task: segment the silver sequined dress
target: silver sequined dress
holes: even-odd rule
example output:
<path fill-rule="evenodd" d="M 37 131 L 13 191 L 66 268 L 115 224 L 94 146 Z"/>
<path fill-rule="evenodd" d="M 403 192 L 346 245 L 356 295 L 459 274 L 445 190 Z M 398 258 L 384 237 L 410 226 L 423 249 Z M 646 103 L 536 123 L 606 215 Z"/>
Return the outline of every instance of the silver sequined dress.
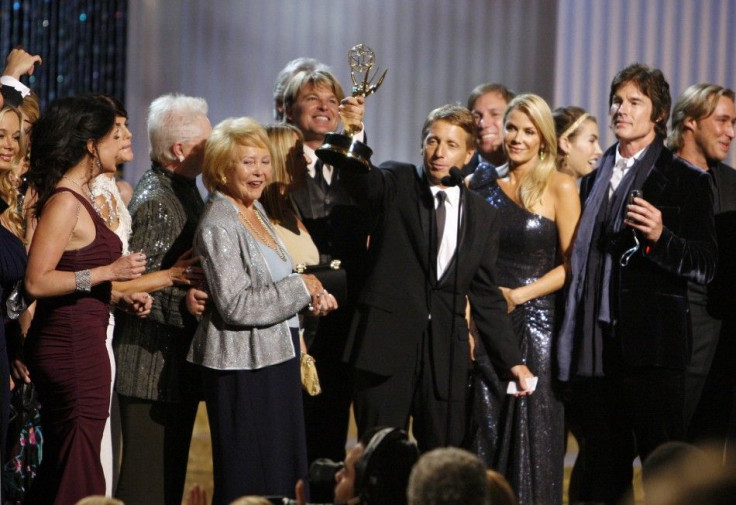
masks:
<path fill-rule="evenodd" d="M 506 394 L 506 382 L 499 381 L 481 344 L 476 338 L 476 360 L 473 382 L 471 442 L 472 448 L 491 467 L 504 474 L 517 494 L 520 505 L 562 504 L 562 495 L 564 444 L 564 407 L 551 388 L 554 335 L 555 293 L 529 301 L 517 307 L 511 314 L 512 324 L 519 338 L 522 355 L 527 365 L 539 379 L 536 391 L 531 397 L 516 398 Z M 514 288 L 531 283 L 557 266 L 557 227 L 553 221 L 525 210 L 506 196 L 494 180 L 481 184 L 483 174 L 477 174 L 471 187 L 499 211 L 501 224 L 497 269 L 499 286 Z"/>

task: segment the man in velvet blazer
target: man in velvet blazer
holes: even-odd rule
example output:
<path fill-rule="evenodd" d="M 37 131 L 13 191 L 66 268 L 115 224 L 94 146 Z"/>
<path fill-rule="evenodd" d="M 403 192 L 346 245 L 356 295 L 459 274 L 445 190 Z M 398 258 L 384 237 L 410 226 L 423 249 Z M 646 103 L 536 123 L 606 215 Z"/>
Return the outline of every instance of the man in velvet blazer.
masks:
<path fill-rule="evenodd" d="M 507 305 L 495 282 L 495 263 L 498 245 L 498 219 L 494 210 L 473 193 L 461 192 L 459 187 L 445 187 L 443 180 L 452 166 L 461 167 L 473 154 L 475 124 L 472 116 L 466 108 L 448 105 L 432 111 L 424 125 L 422 139 L 423 167 L 389 161 L 363 175 L 343 169 L 344 181 L 356 200 L 373 218 L 369 250 L 368 278 L 359 299 L 345 356 L 356 369 L 355 415 L 360 434 L 377 425 L 406 427 L 413 415 L 413 430 L 422 451 L 445 445 L 460 445 L 464 434 L 465 396 L 470 362 L 468 328 L 465 318 L 466 299 L 470 301 L 471 312 L 480 334 L 502 376 L 519 379 L 526 395 L 525 379 L 532 374 L 522 363 L 517 341 L 507 316 Z M 447 192 L 448 206 L 462 204 L 458 248 L 449 263 L 439 265 L 434 193 L 440 190 Z M 454 215 L 449 210 L 441 244 L 449 240 L 454 244 L 457 231 L 457 210 Z"/>
<path fill-rule="evenodd" d="M 733 403 L 732 394 L 736 378 L 733 372 L 736 367 L 733 308 L 736 304 L 736 171 L 722 162 L 728 157 L 730 146 L 736 134 L 736 96 L 733 90 L 711 83 L 700 83 L 689 86 L 680 96 L 673 107 L 671 128 L 667 143 L 676 155 L 698 168 L 710 174 L 714 188 L 714 209 L 719 261 L 715 277 L 708 288 L 691 284 L 688 294 L 690 300 L 693 335 L 693 351 L 686 377 L 686 421 L 692 419 L 688 429 L 688 439 L 696 443 L 703 440 L 725 442 L 728 422 Z"/>
<path fill-rule="evenodd" d="M 714 277 L 717 256 L 711 190 L 708 174 L 675 157 L 663 144 L 671 100 L 668 85 L 660 71 L 636 63 L 618 72 L 610 86 L 611 126 L 619 141 L 604 153 L 599 169 L 582 180 L 581 196 L 585 203 L 572 253 L 572 275 L 558 347 L 559 378 L 572 381 L 571 412 L 584 413 L 573 420 L 579 427 L 586 454 L 578 500 L 616 504 L 624 493 L 631 490 L 632 463 L 637 454 L 644 460 L 658 444 L 684 438 L 684 378 L 692 350 L 692 335 L 688 297 L 688 281 L 704 285 Z M 640 197 L 631 198 L 632 190 L 642 190 Z"/>

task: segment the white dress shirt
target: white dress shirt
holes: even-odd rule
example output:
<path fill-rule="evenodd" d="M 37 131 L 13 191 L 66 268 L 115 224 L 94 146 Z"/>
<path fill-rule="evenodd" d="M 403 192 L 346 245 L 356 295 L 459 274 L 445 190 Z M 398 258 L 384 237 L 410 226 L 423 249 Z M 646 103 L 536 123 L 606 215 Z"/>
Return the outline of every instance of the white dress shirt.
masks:
<path fill-rule="evenodd" d="M 22 97 L 24 98 L 30 94 L 31 89 L 25 85 L 17 79 L 11 76 L 7 75 L 0 76 L 0 84 L 9 86 L 15 89 L 20 92 Z"/>
<path fill-rule="evenodd" d="M 447 195 L 445 200 L 446 214 L 445 226 L 437 256 L 437 278 L 440 279 L 451 261 L 457 246 L 458 217 L 460 198 L 460 188 L 456 186 L 452 187 L 441 188 L 438 186 L 429 186 L 434 198 L 434 205 L 436 210 L 438 206 L 438 200 L 436 196 L 439 191 L 444 191 Z"/>
<path fill-rule="evenodd" d="M 635 154 L 630 158 L 626 158 L 621 155 L 618 149 L 616 149 L 614 166 L 609 187 L 609 199 L 610 199 L 622 180 L 637 160 L 641 158 L 646 150 L 650 146 L 646 146 Z"/>
<path fill-rule="evenodd" d="M 305 154 L 309 157 L 310 161 L 307 167 L 308 173 L 311 178 L 315 178 L 315 166 L 319 160 L 316 155 L 314 149 L 305 144 L 303 147 Z M 322 171 L 324 179 L 328 185 L 330 185 L 333 171 L 333 167 L 323 162 L 322 167 Z M 360 128 L 362 129 L 351 138 L 363 142 L 365 138 L 364 128 Z"/>

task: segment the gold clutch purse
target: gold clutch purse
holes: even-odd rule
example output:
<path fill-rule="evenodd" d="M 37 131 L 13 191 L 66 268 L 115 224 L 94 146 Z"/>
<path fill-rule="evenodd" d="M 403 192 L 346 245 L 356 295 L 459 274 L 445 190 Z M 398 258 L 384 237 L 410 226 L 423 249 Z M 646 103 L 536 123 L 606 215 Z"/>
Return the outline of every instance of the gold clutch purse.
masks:
<path fill-rule="evenodd" d="M 302 353 L 300 358 L 301 378 L 302 388 L 311 396 L 315 396 L 321 394 L 321 388 L 317 371 L 315 359 L 310 355 L 306 353 Z"/>

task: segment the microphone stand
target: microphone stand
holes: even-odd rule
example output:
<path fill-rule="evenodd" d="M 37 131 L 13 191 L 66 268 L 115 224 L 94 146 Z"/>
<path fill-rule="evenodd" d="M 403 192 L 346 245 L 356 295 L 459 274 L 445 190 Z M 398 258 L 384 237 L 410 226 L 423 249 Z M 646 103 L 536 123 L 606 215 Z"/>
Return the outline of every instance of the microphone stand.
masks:
<path fill-rule="evenodd" d="M 465 193 L 464 180 L 460 171 L 457 167 L 451 167 L 449 176 L 443 178 L 442 182 L 446 185 L 458 186 L 460 193 L 459 203 L 457 217 L 456 240 L 456 246 L 453 255 L 453 263 L 454 267 L 452 293 L 451 315 L 450 348 L 448 373 L 449 371 L 447 396 L 448 402 L 446 417 L 446 436 L 445 441 L 448 446 L 451 434 L 452 408 L 452 394 L 455 348 L 454 342 L 455 336 L 455 320 L 457 308 L 457 295 L 459 264 L 459 256 L 461 229 L 461 219 L 465 197 Z"/>

